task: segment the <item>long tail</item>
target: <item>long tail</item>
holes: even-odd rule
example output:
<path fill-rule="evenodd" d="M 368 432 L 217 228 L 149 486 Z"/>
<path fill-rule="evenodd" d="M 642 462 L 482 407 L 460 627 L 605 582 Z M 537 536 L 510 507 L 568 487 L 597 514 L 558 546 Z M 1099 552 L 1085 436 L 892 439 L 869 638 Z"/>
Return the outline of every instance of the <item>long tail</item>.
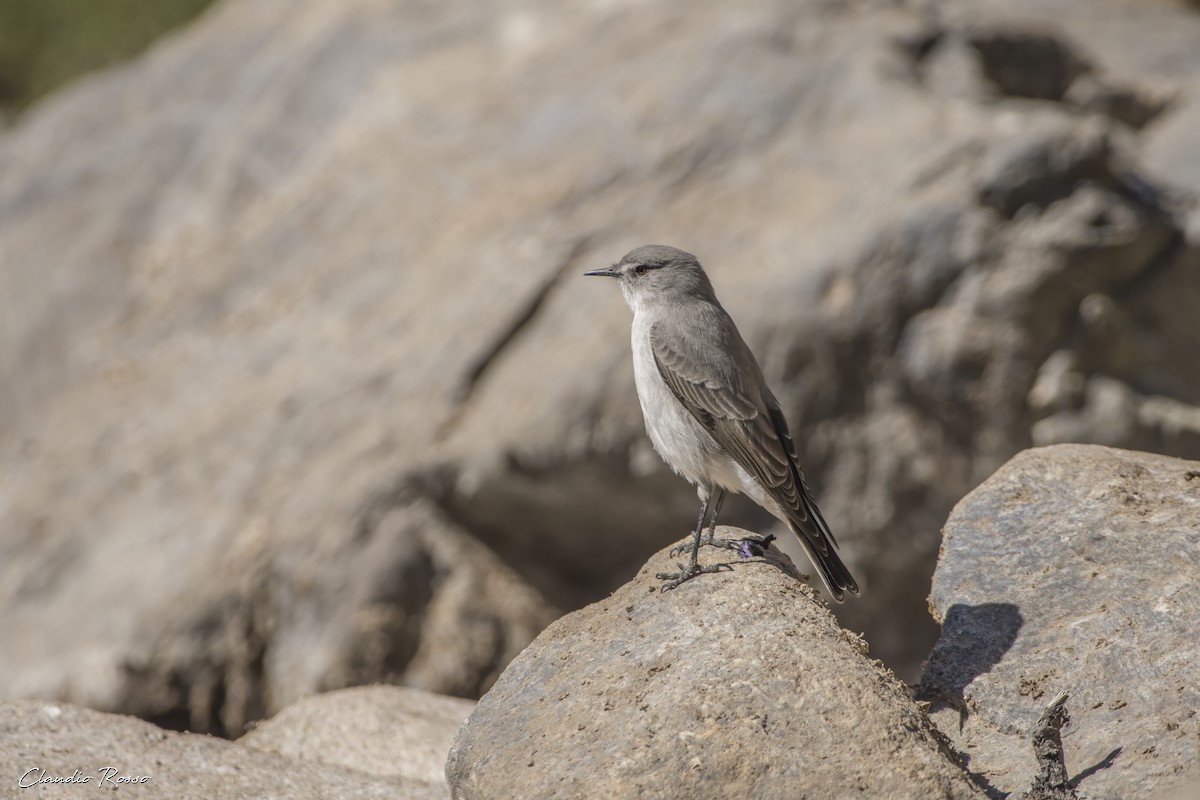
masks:
<path fill-rule="evenodd" d="M 860 596 L 860 590 L 855 580 L 844 563 L 837 554 L 835 540 L 828 526 L 804 485 L 801 499 L 801 503 L 807 513 L 803 519 L 793 516 L 789 518 L 790 526 L 796 534 L 813 564 L 817 567 L 823 581 L 833 598 L 840 603 L 847 591 L 856 596 Z M 824 544 L 824 552 L 819 551 L 814 543 Z"/>

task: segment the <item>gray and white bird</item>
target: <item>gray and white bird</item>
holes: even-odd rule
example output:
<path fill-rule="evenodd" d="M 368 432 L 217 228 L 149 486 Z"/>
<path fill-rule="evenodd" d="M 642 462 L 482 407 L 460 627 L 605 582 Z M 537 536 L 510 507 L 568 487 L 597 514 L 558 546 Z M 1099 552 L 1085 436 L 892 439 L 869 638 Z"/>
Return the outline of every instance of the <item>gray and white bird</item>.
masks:
<path fill-rule="evenodd" d="M 725 493 L 744 493 L 790 527 L 799 539 L 833 597 L 840 602 L 846 591 L 859 595 L 857 584 L 835 550 L 836 542 L 806 484 L 785 418 L 755 359 L 730 316 L 719 303 L 709 278 L 695 256 L 669 246 L 647 245 L 632 250 L 611 267 L 585 272 L 589 276 L 604 276 L 616 279 L 633 314 L 632 345 L 635 383 L 649 437 L 656 451 L 675 472 L 696 486 L 701 505 L 688 564 L 679 563 L 679 573 L 659 573 L 665 592 L 700 574 L 718 571 L 722 565 L 701 566 L 697 563 L 700 544 L 744 550 L 750 545 L 768 547 L 773 537 L 726 541 L 713 536 Z M 713 519 L 704 533 L 711 507 Z"/>

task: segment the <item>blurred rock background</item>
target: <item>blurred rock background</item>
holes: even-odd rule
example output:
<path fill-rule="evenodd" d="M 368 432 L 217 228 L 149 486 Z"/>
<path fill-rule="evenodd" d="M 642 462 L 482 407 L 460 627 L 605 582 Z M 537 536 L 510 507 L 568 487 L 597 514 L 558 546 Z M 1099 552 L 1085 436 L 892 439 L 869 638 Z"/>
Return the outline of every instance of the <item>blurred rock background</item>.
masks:
<path fill-rule="evenodd" d="M 628 312 L 616 292 L 577 277 L 644 242 L 671 243 L 699 254 L 787 410 L 810 481 L 866 596 L 836 610 L 902 678 L 915 679 L 937 633 L 926 604 L 942 526 L 952 505 L 1022 447 L 1077 440 L 1200 458 L 1200 215 L 1193 194 L 1200 185 L 1200 14 L 1186 3 L 1091 0 L 896 2 L 621 3 L 225 2 L 127 63 L 85 77 L 20 111 L 0 139 L 0 693 L 133 713 L 162 725 L 227 735 L 309 693 L 381 680 L 472 698 L 555 616 L 605 595 L 694 522 L 695 493 L 656 459 L 644 437 L 628 359 Z M 723 521 L 762 530 L 771 523 L 751 506 L 731 503 Z"/>
<path fill-rule="evenodd" d="M 127 59 L 135 55 L 163 33 L 193 18 L 211 4 L 212 0 L 100 0 L 10 0 L 0 5 L 0 113 L 5 117 L 14 116 L 45 95 L 82 73 Z"/>

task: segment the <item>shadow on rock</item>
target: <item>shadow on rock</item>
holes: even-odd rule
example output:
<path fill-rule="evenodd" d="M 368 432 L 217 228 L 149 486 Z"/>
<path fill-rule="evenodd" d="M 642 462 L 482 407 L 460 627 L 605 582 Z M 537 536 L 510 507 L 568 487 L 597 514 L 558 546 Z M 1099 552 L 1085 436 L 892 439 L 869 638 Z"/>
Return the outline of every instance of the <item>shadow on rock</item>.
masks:
<path fill-rule="evenodd" d="M 1123 747 L 1117 747 L 1106 756 L 1102 760 L 1078 773 L 1069 783 L 1073 786 L 1077 786 L 1084 780 L 1090 777 L 1096 773 L 1111 767 L 1122 753 L 1124 749 Z"/>
<path fill-rule="evenodd" d="M 1013 645 L 1024 621 L 1017 606 L 1009 603 L 985 603 L 977 605 L 955 604 L 951 606 L 943 622 L 941 635 L 930 657 L 929 663 L 917 692 L 917 699 L 929 702 L 931 713 L 950 706 L 960 712 L 960 727 L 968 712 L 963 691 L 977 677 L 990 671 Z"/>

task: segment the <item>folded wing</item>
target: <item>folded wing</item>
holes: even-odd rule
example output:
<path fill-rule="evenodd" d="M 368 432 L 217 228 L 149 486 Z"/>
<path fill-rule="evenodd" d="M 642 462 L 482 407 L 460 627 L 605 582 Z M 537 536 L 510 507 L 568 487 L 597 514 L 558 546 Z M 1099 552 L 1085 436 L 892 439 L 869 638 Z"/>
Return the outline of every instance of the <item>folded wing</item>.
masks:
<path fill-rule="evenodd" d="M 836 543 L 807 486 L 797 462 L 796 448 L 779 405 L 764 384 L 757 363 L 732 324 L 714 328 L 732 331 L 733 341 L 718 342 L 698 353 L 696 346 L 659 323 L 650 330 L 651 346 L 659 373 L 676 398 L 737 464 L 753 477 L 785 513 L 793 529 L 799 534 L 834 595 L 841 600 L 842 589 L 858 594 L 858 586 L 833 549 Z"/>

